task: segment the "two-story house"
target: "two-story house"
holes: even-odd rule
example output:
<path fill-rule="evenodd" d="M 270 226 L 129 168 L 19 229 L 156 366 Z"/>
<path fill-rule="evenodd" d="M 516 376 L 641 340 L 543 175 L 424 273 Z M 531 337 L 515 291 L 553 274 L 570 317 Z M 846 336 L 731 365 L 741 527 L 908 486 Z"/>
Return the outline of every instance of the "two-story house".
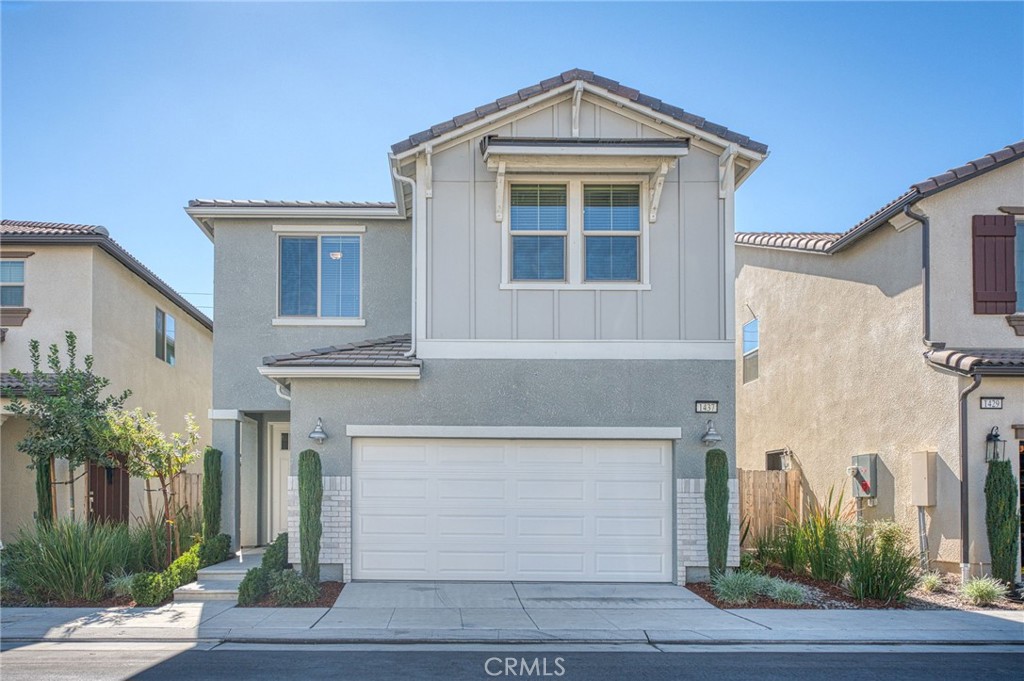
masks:
<path fill-rule="evenodd" d="M 814 496 L 823 501 L 830 487 L 852 499 L 865 521 L 894 518 L 906 526 L 936 569 L 965 574 L 986 571 L 989 557 L 985 520 L 986 459 L 996 454 L 1011 458 L 1017 476 L 1024 451 L 1024 142 L 1018 142 L 916 185 L 844 233 L 746 233 L 737 235 L 736 325 L 742 341 L 737 357 L 738 466 L 751 469 L 799 468 Z"/>
<path fill-rule="evenodd" d="M 210 442 L 209 408 L 211 403 L 212 321 L 117 243 L 104 227 L 74 224 L 4 220 L 0 226 L 0 376 L 3 387 L 18 393 L 24 388 L 9 372 L 11 368 L 31 373 L 29 345 L 34 338 L 40 342 L 44 365 L 49 344 L 65 348 L 65 331 L 76 333 L 80 363 L 85 355 L 94 355 L 94 372 L 111 380 L 109 391 L 115 394 L 129 388 L 133 392 L 125 407 L 156 412 L 165 431 L 183 431 L 185 414 L 194 414 L 204 444 Z M 30 458 L 16 448 L 28 429 L 23 419 L 4 411 L 0 437 L 0 538 L 10 542 L 19 528 L 31 523 L 35 512 L 35 472 L 27 468 Z M 145 516 L 147 504 L 143 480 L 129 479 L 124 469 L 92 466 L 75 471 L 75 517 L 123 521 Z M 56 484 L 53 496 L 58 515 L 67 516 L 71 510 L 72 486 Z M 56 461 L 52 472 L 56 483 L 68 481 L 66 462 Z"/>
<path fill-rule="evenodd" d="M 766 145 L 591 72 L 575 69 L 464 113 L 394 145 L 389 156 L 396 201 L 388 203 L 193 200 L 186 210 L 215 245 L 214 444 L 225 452 L 225 525 L 242 545 L 261 544 L 289 530 L 292 560 L 297 563 L 297 453 L 312 446 L 322 455 L 325 487 L 322 561 L 335 576 L 347 579 L 550 580 L 683 582 L 707 573 L 703 487 L 705 450 L 718 436 L 730 455 L 734 447 L 733 382 L 734 191 L 767 156 Z M 738 562 L 734 517 L 732 564 Z"/>

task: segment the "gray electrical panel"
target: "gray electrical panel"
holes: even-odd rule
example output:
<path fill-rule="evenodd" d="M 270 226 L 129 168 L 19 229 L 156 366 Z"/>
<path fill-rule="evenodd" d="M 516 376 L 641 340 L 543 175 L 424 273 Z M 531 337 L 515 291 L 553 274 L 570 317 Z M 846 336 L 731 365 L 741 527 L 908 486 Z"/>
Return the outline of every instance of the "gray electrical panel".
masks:
<path fill-rule="evenodd" d="M 877 454 L 869 454 L 853 455 L 852 460 L 851 471 L 853 498 L 875 498 L 877 493 Z"/>

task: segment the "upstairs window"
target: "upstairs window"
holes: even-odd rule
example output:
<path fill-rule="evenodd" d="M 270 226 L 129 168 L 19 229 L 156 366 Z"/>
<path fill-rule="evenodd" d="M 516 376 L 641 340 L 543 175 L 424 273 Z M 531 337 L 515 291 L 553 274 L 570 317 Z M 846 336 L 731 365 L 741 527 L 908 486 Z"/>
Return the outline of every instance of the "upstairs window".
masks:
<path fill-rule="evenodd" d="M 583 230 L 585 246 L 585 281 L 637 281 L 639 269 L 639 241 L 641 232 L 640 209 L 640 187 L 636 185 L 584 185 Z"/>
<path fill-rule="evenodd" d="M 281 237 L 280 244 L 279 316 L 284 317 L 346 318 L 353 319 L 361 317 L 361 236 L 347 236 L 324 235 L 311 236 Z"/>
<path fill-rule="evenodd" d="M 24 260 L 5 260 L 0 262 L 0 306 L 7 307 L 24 307 Z"/>
<path fill-rule="evenodd" d="M 759 349 L 759 320 L 755 318 L 743 325 L 742 336 L 742 346 L 743 356 L 742 360 L 743 382 L 746 383 L 757 379 L 759 375 L 759 363 L 758 359 Z"/>
<path fill-rule="evenodd" d="M 565 185 L 532 185 L 512 185 L 511 191 L 509 228 L 512 234 L 512 281 L 565 281 L 566 264 L 567 214 L 567 193 Z"/>
<path fill-rule="evenodd" d="M 164 361 L 171 366 L 175 365 L 176 357 L 175 334 L 175 320 L 172 316 L 157 308 L 155 318 L 155 356 L 159 359 Z"/>

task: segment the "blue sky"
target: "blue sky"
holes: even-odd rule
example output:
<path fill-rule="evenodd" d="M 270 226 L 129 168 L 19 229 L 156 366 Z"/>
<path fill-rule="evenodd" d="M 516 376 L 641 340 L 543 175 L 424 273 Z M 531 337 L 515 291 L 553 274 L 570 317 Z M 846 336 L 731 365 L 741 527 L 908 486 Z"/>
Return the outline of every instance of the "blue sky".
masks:
<path fill-rule="evenodd" d="M 587 68 L 765 142 L 772 156 L 738 192 L 737 223 L 740 230 L 844 230 L 917 181 L 1024 137 L 1024 3 L 573 3 L 569 4 L 141 3 L 27 3 L 2 1 L 2 214 L 4 218 L 104 224 L 118 241 L 209 313 L 213 247 L 181 210 L 190 197 L 391 200 L 386 158 L 388 146 L 410 134 L 569 68 Z"/>

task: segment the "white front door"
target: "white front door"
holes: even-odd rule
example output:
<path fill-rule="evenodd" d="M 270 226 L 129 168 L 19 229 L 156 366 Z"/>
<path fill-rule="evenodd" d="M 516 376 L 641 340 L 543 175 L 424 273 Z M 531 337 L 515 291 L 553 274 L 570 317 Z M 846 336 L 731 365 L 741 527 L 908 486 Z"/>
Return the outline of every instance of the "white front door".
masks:
<path fill-rule="evenodd" d="M 356 438 L 353 455 L 353 578 L 360 579 L 594 581 L 668 582 L 672 580 L 673 551 L 671 442 L 664 441 L 593 441 L 389 439 Z"/>
<path fill-rule="evenodd" d="M 290 472 L 290 437 L 289 426 L 285 424 L 271 424 L 270 429 L 271 438 L 270 477 L 270 531 L 268 540 L 272 542 L 280 534 L 287 531 L 288 495 L 288 489 L 287 485 Z"/>

